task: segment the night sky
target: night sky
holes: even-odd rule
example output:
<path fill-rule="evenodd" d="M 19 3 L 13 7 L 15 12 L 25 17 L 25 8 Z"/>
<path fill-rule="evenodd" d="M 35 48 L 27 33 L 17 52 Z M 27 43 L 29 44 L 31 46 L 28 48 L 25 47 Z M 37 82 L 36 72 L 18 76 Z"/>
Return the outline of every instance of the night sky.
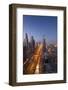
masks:
<path fill-rule="evenodd" d="M 25 38 L 25 33 L 27 33 L 29 38 L 29 40 L 32 35 L 36 41 L 42 41 L 43 38 L 45 38 L 48 44 L 49 43 L 56 43 L 57 41 L 57 17 L 55 16 L 36 16 L 28 15 L 24 15 L 23 18 L 23 23 L 24 27 L 23 25 L 24 29 L 23 27 L 24 31 L 24 36 Z"/>

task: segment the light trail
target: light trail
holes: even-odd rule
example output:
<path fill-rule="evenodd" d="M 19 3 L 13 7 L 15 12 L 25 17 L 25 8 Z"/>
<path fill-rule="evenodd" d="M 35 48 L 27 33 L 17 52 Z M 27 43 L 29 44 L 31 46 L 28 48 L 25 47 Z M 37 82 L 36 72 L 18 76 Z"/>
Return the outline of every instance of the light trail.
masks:
<path fill-rule="evenodd" d="M 25 70 L 27 74 L 39 73 L 39 68 L 40 66 L 39 65 L 42 53 L 43 46 L 44 45 L 40 44 L 35 51 L 35 52 L 29 61 L 33 61 L 32 62 L 31 64 L 30 62 Z"/>

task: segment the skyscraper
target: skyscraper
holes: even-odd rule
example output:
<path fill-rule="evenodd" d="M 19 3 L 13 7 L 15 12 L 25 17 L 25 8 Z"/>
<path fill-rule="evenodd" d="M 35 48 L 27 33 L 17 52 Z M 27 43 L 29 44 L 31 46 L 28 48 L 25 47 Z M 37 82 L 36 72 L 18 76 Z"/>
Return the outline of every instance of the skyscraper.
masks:
<path fill-rule="evenodd" d="M 25 44 L 28 49 L 28 44 L 29 44 L 28 40 L 28 36 L 26 32 L 25 37 Z"/>
<path fill-rule="evenodd" d="M 47 39 L 43 38 L 43 52 L 46 52 L 46 40 Z"/>
<path fill-rule="evenodd" d="M 34 51 L 35 45 L 35 41 L 33 36 L 31 36 L 31 45 L 32 51 Z"/>

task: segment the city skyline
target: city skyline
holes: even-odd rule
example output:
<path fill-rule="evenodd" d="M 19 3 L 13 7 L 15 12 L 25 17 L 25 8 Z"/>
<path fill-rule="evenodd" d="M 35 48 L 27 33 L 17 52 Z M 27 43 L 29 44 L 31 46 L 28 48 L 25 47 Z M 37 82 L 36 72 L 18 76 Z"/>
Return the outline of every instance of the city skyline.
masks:
<path fill-rule="evenodd" d="M 30 41 L 31 36 L 33 36 L 36 41 L 42 41 L 42 40 L 44 37 L 47 41 L 47 43 L 57 43 L 57 17 L 53 16 L 34 16 L 28 15 L 24 15 L 23 18 L 24 32 L 24 39 L 25 37 L 26 32 L 27 33 Z"/>
<path fill-rule="evenodd" d="M 23 18 L 24 34 L 23 49 L 23 73 L 24 75 L 33 74 L 42 74 L 46 73 L 44 74 L 49 73 L 57 73 L 57 17 L 49 16 L 32 16 L 24 15 Z"/>

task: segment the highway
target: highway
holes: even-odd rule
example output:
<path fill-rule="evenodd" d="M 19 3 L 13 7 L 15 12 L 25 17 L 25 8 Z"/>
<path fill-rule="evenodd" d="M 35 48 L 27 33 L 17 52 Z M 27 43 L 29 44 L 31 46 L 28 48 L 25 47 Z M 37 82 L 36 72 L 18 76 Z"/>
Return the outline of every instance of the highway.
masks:
<path fill-rule="evenodd" d="M 43 44 L 39 44 L 37 48 L 35 49 L 34 53 L 30 59 L 28 63 L 27 61 L 26 63 L 25 67 L 26 65 L 25 70 L 25 74 L 35 74 L 33 73 L 39 74 L 40 61 L 43 53 L 42 51 L 43 47 Z"/>

